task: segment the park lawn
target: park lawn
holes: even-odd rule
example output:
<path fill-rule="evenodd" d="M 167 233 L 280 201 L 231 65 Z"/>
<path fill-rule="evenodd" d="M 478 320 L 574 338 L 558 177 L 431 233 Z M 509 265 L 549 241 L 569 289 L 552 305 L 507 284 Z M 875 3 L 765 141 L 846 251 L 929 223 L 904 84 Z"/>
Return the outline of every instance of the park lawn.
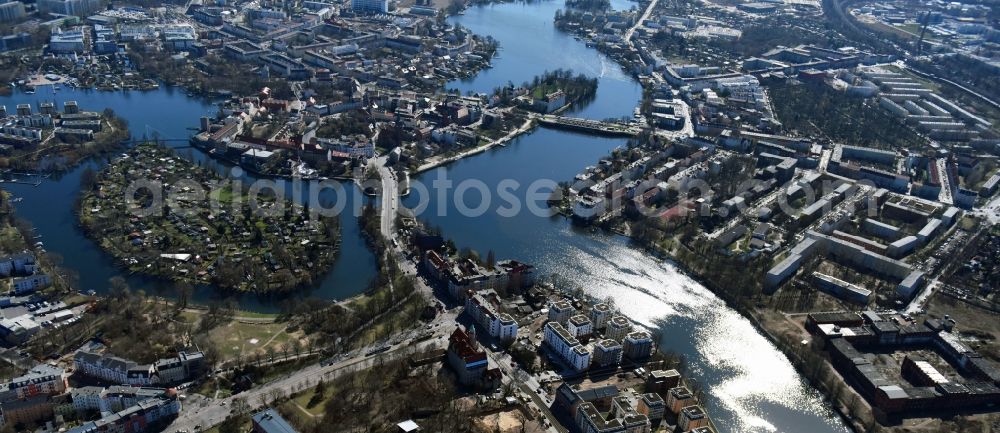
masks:
<path fill-rule="evenodd" d="M 308 404 L 315 394 L 315 386 L 304 391 L 289 401 L 289 408 L 299 412 L 301 410 L 294 406 L 297 405 L 314 417 L 318 417 L 323 416 L 326 404 L 330 399 L 334 391 L 332 388 L 331 384 L 326 384 L 323 398 L 314 406 L 310 408 Z"/>
<path fill-rule="evenodd" d="M 280 315 L 277 313 L 271 313 L 259 312 L 242 310 L 238 310 L 233 314 L 237 317 L 242 318 L 265 319 L 275 319 Z"/>
<path fill-rule="evenodd" d="M 177 315 L 178 320 L 182 320 L 187 323 L 196 323 L 200 318 L 201 314 L 191 311 L 182 311 Z"/>
<path fill-rule="evenodd" d="M 959 227 L 963 230 L 970 231 L 974 230 L 976 226 L 980 223 L 979 219 L 966 215 L 962 217 L 959 223 Z"/>
<path fill-rule="evenodd" d="M 314 413 L 312 410 L 306 409 L 304 405 L 298 406 L 292 401 L 287 401 L 281 405 L 282 413 L 289 413 L 292 415 L 287 419 L 291 425 L 309 425 L 312 421 L 321 419 L 323 417 L 323 413 Z"/>
<path fill-rule="evenodd" d="M 225 398 L 232 395 L 231 388 L 232 384 L 230 381 L 219 375 L 215 375 L 205 380 L 200 381 L 197 388 L 191 390 L 191 393 L 198 394 L 211 398 Z"/>
<path fill-rule="evenodd" d="M 910 33 L 919 34 L 921 29 L 921 25 L 916 23 L 906 23 L 904 24 L 899 24 L 894 26 L 898 28 Z"/>
<path fill-rule="evenodd" d="M 383 296 L 387 295 L 386 291 L 380 291 L 382 290 L 371 293 L 363 293 L 355 296 L 349 299 L 346 308 L 353 311 L 363 311 L 370 304 L 377 299 L 381 300 Z"/>
<path fill-rule="evenodd" d="M 265 354 L 268 347 L 272 348 L 276 356 L 282 354 L 282 347 L 287 344 L 291 344 L 292 338 L 301 338 L 301 332 L 297 332 L 291 335 L 285 332 L 286 325 L 281 323 L 244 323 L 236 321 L 231 321 L 212 329 L 209 333 L 209 338 L 218 349 L 220 357 L 225 360 L 233 359 L 239 356 L 246 358 L 252 356 L 256 353 Z M 251 339 L 257 339 L 256 344 L 250 343 Z"/>

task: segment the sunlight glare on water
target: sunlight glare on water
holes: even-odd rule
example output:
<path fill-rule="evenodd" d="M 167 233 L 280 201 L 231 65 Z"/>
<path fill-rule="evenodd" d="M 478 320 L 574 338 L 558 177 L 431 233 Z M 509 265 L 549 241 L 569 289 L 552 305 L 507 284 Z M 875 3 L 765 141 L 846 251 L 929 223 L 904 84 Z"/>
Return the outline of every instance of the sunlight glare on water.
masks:
<path fill-rule="evenodd" d="M 801 413 L 826 416 L 829 411 L 819 395 L 802 381 L 787 358 L 748 321 L 726 305 L 706 288 L 667 262 L 662 262 L 625 243 L 606 236 L 594 236 L 602 241 L 598 245 L 567 249 L 562 257 L 548 257 L 541 266 L 545 271 L 573 277 L 573 282 L 589 294 L 600 299 L 611 298 L 621 313 L 648 328 L 663 327 L 663 348 L 668 351 L 690 346 L 698 355 L 686 357 L 691 376 L 713 376 L 716 381 L 705 390 L 717 404 L 735 416 L 726 417 L 728 432 L 781 432 L 767 417 L 774 414 L 762 413 L 760 408 L 793 408 Z M 847 431 L 831 421 L 826 430 L 800 430 L 805 431 Z"/>

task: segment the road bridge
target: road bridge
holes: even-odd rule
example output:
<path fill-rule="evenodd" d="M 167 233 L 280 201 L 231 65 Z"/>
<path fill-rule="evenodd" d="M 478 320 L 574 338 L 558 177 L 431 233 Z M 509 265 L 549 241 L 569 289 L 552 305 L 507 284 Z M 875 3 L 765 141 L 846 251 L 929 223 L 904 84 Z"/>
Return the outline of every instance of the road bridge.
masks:
<path fill-rule="evenodd" d="M 641 128 L 623 123 L 599 121 L 587 119 L 549 115 L 542 115 L 537 117 L 539 123 L 546 126 L 600 135 L 634 137 L 640 133 Z"/>

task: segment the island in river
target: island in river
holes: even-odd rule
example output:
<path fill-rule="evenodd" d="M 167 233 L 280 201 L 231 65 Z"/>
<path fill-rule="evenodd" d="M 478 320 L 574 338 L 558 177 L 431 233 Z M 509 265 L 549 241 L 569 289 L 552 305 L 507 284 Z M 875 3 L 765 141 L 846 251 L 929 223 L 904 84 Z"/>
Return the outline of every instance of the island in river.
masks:
<path fill-rule="evenodd" d="M 329 270 L 335 260 L 339 245 L 339 220 L 335 217 L 321 217 L 278 196 L 267 195 L 224 180 L 216 173 L 175 155 L 173 150 L 156 144 L 143 144 L 135 147 L 98 173 L 89 172 L 81 176 L 82 193 L 78 210 L 79 220 L 86 233 L 131 271 L 191 283 L 212 284 L 224 290 L 263 293 L 285 292 L 310 285 Z"/>

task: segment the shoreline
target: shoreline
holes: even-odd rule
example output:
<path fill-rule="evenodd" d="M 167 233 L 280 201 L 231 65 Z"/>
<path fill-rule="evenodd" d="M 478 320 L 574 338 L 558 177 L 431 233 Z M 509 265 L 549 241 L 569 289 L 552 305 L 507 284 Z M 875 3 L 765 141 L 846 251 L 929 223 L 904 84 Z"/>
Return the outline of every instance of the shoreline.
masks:
<path fill-rule="evenodd" d="M 473 148 L 465 150 L 454 155 L 449 156 L 432 161 L 427 161 L 423 164 L 417 167 L 410 175 L 415 175 L 464 159 L 464 158 L 473 156 L 498 146 L 505 147 L 506 143 L 534 129 L 538 126 L 536 122 L 530 117 L 519 127 L 513 130 L 501 138 Z M 433 159 L 436 157 L 432 157 L 428 159 Z"/>

